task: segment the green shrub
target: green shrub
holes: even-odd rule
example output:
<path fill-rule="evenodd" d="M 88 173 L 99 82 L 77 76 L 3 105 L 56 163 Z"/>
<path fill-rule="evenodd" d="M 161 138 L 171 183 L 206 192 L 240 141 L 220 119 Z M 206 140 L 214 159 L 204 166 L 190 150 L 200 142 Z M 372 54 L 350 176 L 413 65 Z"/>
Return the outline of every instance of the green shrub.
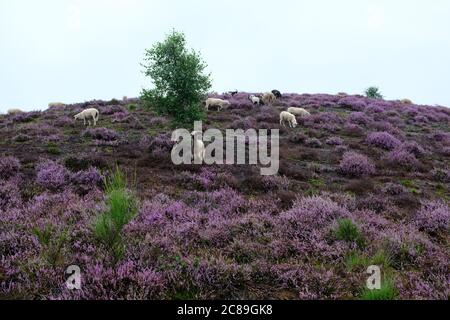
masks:
<path fill-rule="evenodd" d="M 62 251 L 64 246 L 67 241 L 68 233 L 64 231 L 65 232 L 58 233 L 52 225 L 46 225 L 42 228 L 35 227 L 32 232 L 37 238 L 41 246 L 41 255 L 50 265 L 54 266 L 58 264 L 62 263 L 63 257 Z"/>
<path fill-rule="evenodd" d="M 59 146 L 55 143 L 52 142 L 48 144 L 46 149 L 47 153 L 54 155 L 60 155 L 61 153 Z"/>
<path fill-rule="evenodd" d="M 334 231 L 335 236 L 338 240 L 356 243 L 359 247 L 363 247 L 364 245 L 364 240 L 362 235 L 359 229 L 353 221 L 349 219 L 342 219 L 338 220 L 338 225 L 336 229 Z"/>
<path fill-rule="evenodd" d="M 129 104 L 127 107 L 128 110 L 131 111 L 135 111 L 137 109 L 137 105 L 135 104 Z"/>
<path fill-rule="evenodd" d="M 204 109 L 202 105 L 202 100 L 206 97 L 211 85 L 210 74 L 204 74 L 206 66 L 199 53 L 193 50 L 188 50 L 186 46 L 185 34 L 172 31 L 163 42 L 157 43 L 150 49 L 146 50 L 145 57 L 145 75 L 150 77 L 154 83 L 154 88 L 150 90 L 143 90 L 141 96 L 144 106 L 153 108 L 159 115 L 169 115 L 173 117 L 175 124 L 188 124 L 192 125 L 194 121 L 204 119 Z"/>
<path fill-rule="evenodd" d="M 127 189 L 127 180 L 125 176 L 118 167 L 117 167 L 111 176 L 105 180 L 105 189 L 107 210 L 103 213 L 96 217 L 93 227 L 93 232 L 96 237 L 106 248 L 110 250 L 113 256 L 116 261 L 122 257 L 124 250 L 121 234 L 124 226 L 130 222 L 137 212 L 137 203 L 136 198 L 133 192 Z"/>
<path fill-rule="evenodd" d="M 361 297 L 362 300 L 395 300 L 397 296 L 397 291 L 394 284 L 393 280 L 389 278 L 387 278 L 381 283 L 381 287 L 379 290 L 375 289 L 376 290 L 371 290 L 367 288 L 363 290 Z"/>
<path fill-rule="evenodd" d="M 369 87 L 365 92 L 366 97 L 376 99 L 383 99 L 383 95 L 380 92 L 379 88 L 377 87 Z"/>

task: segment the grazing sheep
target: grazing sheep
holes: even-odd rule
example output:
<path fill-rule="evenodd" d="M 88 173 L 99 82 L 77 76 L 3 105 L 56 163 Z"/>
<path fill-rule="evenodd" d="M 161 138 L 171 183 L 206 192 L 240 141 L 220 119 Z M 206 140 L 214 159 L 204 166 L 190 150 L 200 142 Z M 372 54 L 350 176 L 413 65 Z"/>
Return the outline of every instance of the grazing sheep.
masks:
<path fill-rule="evenodd" d="M 65 104 L 61 102 L 52 102 L 48 104 L 48 107 L 51 108 L 60 108 L 65 107 Z"/>
<path fill-rule="evenodd" d="M 229 96 L 233 97 L 238 94 L 238 90 L 234 90 L 236 91 L 229 91 L 224 94 L 225 96 Z"/>
<path fill-rule="evenodd" d="M 221 110 L 231 105 L 229 101 L 215 98 L 208 98 L 206 101 L 206 105 L 205 109 L 208 111 L 210 106 L 218 106 L 220 111 Z"/>
<path fill-rule="evenodd" d="M 268 93 L 263 94 L 262 99 L 263 103 L 266 105 L 270 105 L 276 101 L 276 97 L 272 92 L 268 92 Z"/>
<path fill-rule="evenodd" d="M 9 109 L 7 112 L 7 114 L 12 115 L 21 113 L 25 113 L 23 111 L 17 108 L 13 108 L 15 109 Z"/>
<path fill-rule="evenodd" d="M 84 125 L 86 125 L 86 119 L 88 119 L 89 126 L 91 125 L 90 120 L 91 116 L 94 122 L 94 126 L 96 126 L 97 122 L 99 119 L 99 114 L 100 114 L 98 110 L 94 108 L 89 108 L 91 109 L 87 109 L 76 115 L 74 117 L 75 120 L 81 119 L 84 121 Z"/>
<path fill-rule="evenodd" d="M 298 116 L 307 117 L 312 115 L 306 110 L 302 108 L 298 108 L 292 107 L 290 108 L 286 111 L 294 115 Z"/>
<path fill-rule="evenodd" d="M 280 91 L 278 90 L 272 90 L 272 92 L 275 96 L 277 99 L 283 98 L 282 97 L 282 95 Z"/>
<path fill-rule="evenodd" d="M 286 126 L 285 123 L 288 122 L 288 123 L 291 128 L 295 128 L 298 125 L 297 122 L 295 115 L 285 111 L 284 111 L 280 113 L 280 125 Z"/>
<path fill-rule="evenodd" d="M 194 131 L 190 134 L 194 137 L 193 146 L 193 154 L 194 164 L 202 164 L 205 158 L 205 153 L 206 151 L 204 143 L 201 138 L 202 133 L 198 131 Z"/>
<path fill-rule="evenodd" d="M 248 97 L 250 101 L 251 101 L 253 105 L 260 105 L 258 106 L 264 105 L 264 104 L 261 98 L 254 95 L 251 95 Z"/>

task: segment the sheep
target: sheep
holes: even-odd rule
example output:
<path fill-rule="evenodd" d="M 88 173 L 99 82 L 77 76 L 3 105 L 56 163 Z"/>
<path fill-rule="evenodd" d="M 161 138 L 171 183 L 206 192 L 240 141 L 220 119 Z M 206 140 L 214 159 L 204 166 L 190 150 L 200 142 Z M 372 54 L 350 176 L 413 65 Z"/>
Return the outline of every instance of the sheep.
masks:
<path fill-rule="evenodd" d="M 233 97 L 238 94 L 238 90 L 234 90 L 236 91 L 229 91 L 224 94 L 225 96 L 229 96 Z"/>
<path fill-rule="evenodd" d="M 87 109 L 76 115 L 74 117 L 75 120 L 81 119 L 84 121 L 84 125 L 86 125 L 86 119 L 88 119 L 89 126 L 91 125 L 90 118 L 92 117 L 94 122 L 94 126 L 96 126 L 97 122 L 99 119 L 99 114 L 100 114 L 98 110 L 94 108 L 89 108 L 91 109 Z"/>
<path fill-rule="evenodd" d="M 230 102 L 229 101 L 215 98 L 208 98 L 206 101 L 206 110 L 208 111 L 210 106 L 217 106 L 219 107 L 219 111 L 226 107 L 230 106 Z"/>
<path fill-rule="evenodd" d="M 282 97 L 282 95 L 280 91 L 278 90 L 272 90 L 272 92 L 275 96 L 277 99 L 283 98 Z"/>
<path fill-rule="evenodd" d="M 60 108 L 65 107 L 65 104 L 61 102 L 52 102 L 48 104 L 48 107 L 51 108 Z"/>
<path fill-rule="evenodd" d="M 284 111 L 280 113 L 280 125 L 286 126 L 285 123 L 288 122 L 288 123 L 291 128 L 295 128 L 298 124 L 295 115 L 285 111 Z"/>
<path fill-rule="evenodd" d="M 264 104 L 261 98 L 254 95 L 251 95 L 248 97 L 250 101 L 251 101 L 253 105 L 260 105 L 258 106 L 264 105 Z"/>
<path fill-rule="evenodd" d="M 274 102 L 276 101 L 276 97 L 272 92 L 268 92 L 268 93 L 263 94 L 261 99 L 265 105 L 270 105 Z"/>
<path fill-rule="evenodd" d="M 190 134 L 194 137 L 193 146 L 193 154 L 194 164 L 202 164 L 205 158 L 205 155 L 206 151 L 204 143 L 201 138 L 202 133 L 198 131 L 194 131 Z"/>
<path fill-rule="evenodd" d="M 292 107 L 290 108 L 286 111 L 294 115 L 298 116 L 307 117 L 312 115 L 306 110 L 302 108 L 298 108 Z"/>
<path fill-rule="evenodd" d="M 25 113 L 20 109 L 16 108 L 12 109 L 9 109 L 7 112 L 8 115 L 12 115 L 21 113 Z"/>

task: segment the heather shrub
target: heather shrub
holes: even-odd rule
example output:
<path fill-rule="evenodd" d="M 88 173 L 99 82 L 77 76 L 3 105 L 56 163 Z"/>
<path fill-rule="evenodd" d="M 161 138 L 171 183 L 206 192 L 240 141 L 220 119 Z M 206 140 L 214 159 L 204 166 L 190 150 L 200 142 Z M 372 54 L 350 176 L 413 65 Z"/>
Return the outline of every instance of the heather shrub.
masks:
<path fill-rule="evenodd" d="M 69 174 L 66 168 L 62 165 L 57 162 L 50 160 L 42 160 L 37 164 L 36 169 L 37 172 L 36 177 L 36 183 L 43 188 L 55 191 L 65 186 L 69 178 Z"/>
<path fill-rule="evenodd" d="M 338 137 L 330 137 L 330 138 L 326 140 L 326 144 L 333 146 L 339 146 L 344 144 L 344 140 L 342 138 Z"/>
<path fill-rule="evenodd" d="M 432 174 L 435 180 L 439 182 L 446 183 L 450 183 L 450 170 L 446 169 L 435 168 L 434 170 L 433 168 Z"/>
<path fill-rule="evenodd" d="M 364 134 L 364 132 L 365 132 L 363 128 L 355 124 L 347 123 L 344 126 L 344 130 L 345 134 L 352 136 L 360 136 Z"/>
<path fill-rule="evenodd" d="M 74 173 L 71 177 L 71 181 L 78 189 L 84 193 L 86 193 L 93 188 L 100 187 L 103 181 L 103 177 L 99 171 L 95 167 L 91 167 L 87 170 Z"/>
<path fill-rule="evenodd" d="M 369 134 L 366 140 L 366 142 L 370 144 L 371 145 L 379 147 L 388 150 L 392 150 L 400 145 L 401 143 L 399 140 L 390 134 L 386 132 L 376 132 Z"/>
<path fill-rule="evenodd" d="M 360 125 L 366 125 L 370 122 L 370 118 L 363 112 L 354 112 L 349 115 L 348 120 L 350 123 L 354 123 Z"/>
<path fill-rule="evenodd" d="M 139 144 L 142 149 L 149 151 L 152 156 L 156 158 L 164 158 L 171 155 L 170 154 L 173 147 L 174 143 L 171 139 L 171 134 L 159 134 L 153 137 L 149 136 L 145 136 L 141 139 Z"/>
<path fill-rule="evenodd" d="M 17 158 L 9 156 L 10 157 L 0 157 L 0 178 L 4 179 L 8 179 L 11 177 L 15 176 L 19 171 L 21 167 L 20 162 Z"/>
<path fill-rule="evenodd" d="M 383 95 L 380 92 L 379 88 L 377 87 L 369 87 L 365 92 L 366 97 L 374 99 L 383 99 Z"/>
<path fill-rule="evenodd" d="M 387 158 L 389 163 L 394 166 L 402 167 L 408 169 L 413 169 L 417 167 L 419 163 L 415 156 L 411 153 L 405 150 L 399 149 L 395 149 L 388 154 Z"/>
<path fill-rule="evenodd" d="M 289 179 L 287 177 L 283 176 L 265 176 L 262 178 L 262 182 L 264 187 L 267 191 L 274 190 L 279 190 L 288 191 L 291 184 Z"/>
<path fill-rule="evenodd" d="M 117 132 L 111 129 L 105 128 L 89 128 L 82 134 L 85 136 L 89 137 L 93 139 L 105 141 L 112 141 L 117 140 L 119 136 L 118 136 Z"/>
<path fill-rule="evenodd" d="M 306 140 L 305 143 L 308 147 L 315 148 L 321 148 L 322 146 L 322 144 L 320 140 L 316 138 L 310 138 Z"/>
<path fill-rule="evenodd" d="M 407 190 L 405 187 L 400 184 L 390 182 L 385 184 L 384 184 L 382 188 L 382 192 L 389 195 L 394 196 L 399 195 L 406 192 Z"/>
<path fill-rule="evenodd" d="M 416 215 L 414 219 L 415 224 L 419 229 L 431 234 L 434 234 L 440 232 L 448 232 L 450 228 L 450 209 L 448 205 L 442 201 L 428 201 L 423 203 L 421 208 Z"/>
<path fill-rule="evenodd" d="M 366 108 L 367 104 L 366 103 L 363 99 L 353 96 L 342 97 L 338 102 L 338 105 L 341 107 L 349 108 L 356 111 L 362 111 Z"/>
<path fill-rule="evenodd" d="M 344 154 L 344 155 L 342 160 L 340 164 L 340 169 L 343 174 L 354 177 L 360 177 L 375 174 L 375 168 L 373 164 L 365 155 L 359 154 L 355 152 L 348 152 Z"/>

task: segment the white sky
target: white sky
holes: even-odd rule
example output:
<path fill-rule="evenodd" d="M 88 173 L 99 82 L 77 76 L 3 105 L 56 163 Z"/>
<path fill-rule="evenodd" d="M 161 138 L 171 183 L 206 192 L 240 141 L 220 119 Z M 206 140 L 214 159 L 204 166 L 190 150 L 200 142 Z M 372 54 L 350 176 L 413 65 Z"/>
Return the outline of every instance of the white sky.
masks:
<path fill-rule="evenodd" d="M 144 50 L 163 38 L 172 28 L 185 32 L 190 46 L 200 51 L 208 64 L 214 80 L 213 90 L 221 92 L 227 90 L 264 91 L 276 88 L 284 92 L 313 93 L 361 93 L 367 86 L 378 85 L 388 99 L 409 98 L 418 103 L 450 105 L 450 0 L 280 0 L 274 1 L 252 0 L 0 0 L 0 111 L 15 107 L 29 110 L 45 108 L 49 102 L 80 102 L 92 99 L 106 99 L 138 96 L 141 89 L 150 85 L 141 73 Z"/>

